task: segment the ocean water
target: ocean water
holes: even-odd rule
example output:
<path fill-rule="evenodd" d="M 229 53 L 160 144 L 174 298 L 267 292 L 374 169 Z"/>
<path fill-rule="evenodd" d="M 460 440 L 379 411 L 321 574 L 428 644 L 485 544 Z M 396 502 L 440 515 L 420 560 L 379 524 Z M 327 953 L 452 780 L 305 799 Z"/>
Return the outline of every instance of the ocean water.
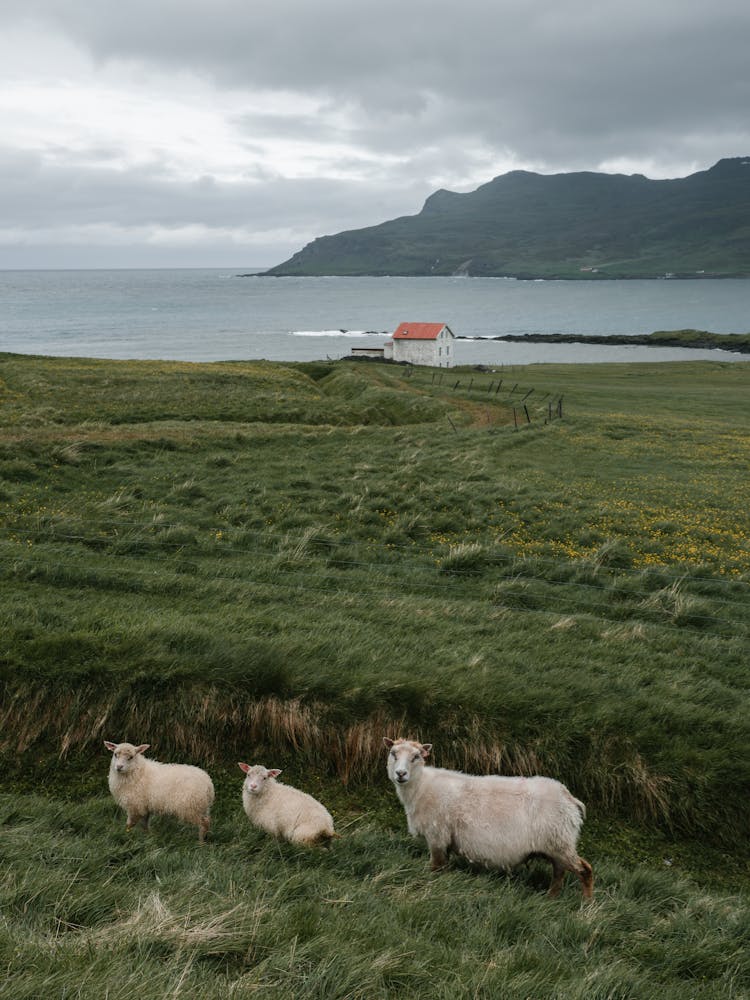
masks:
<path fill-rule="evenodd" d="M 349 354 L 351 346 L 379 346 L 401 321 L 447 322 L 458 338 L 484 338 L 526 333 L 639 334 L 692 327 L 718 333 L 750 332 L 750 280 L 522 281 L 486 278 L 286 278 L 241 277 L 242 267 L 235 269 L 0 271 L 0 351 L 39 355 L 204 361 L 260 359 L 283 361 L 339 358 Z M 622 346 L 523 344 L 492 340 L 468 339 L 456 343 L 456 364 L 499 364 L 717 359 L 750 361 L 750 356 L 730 352 Z"/>

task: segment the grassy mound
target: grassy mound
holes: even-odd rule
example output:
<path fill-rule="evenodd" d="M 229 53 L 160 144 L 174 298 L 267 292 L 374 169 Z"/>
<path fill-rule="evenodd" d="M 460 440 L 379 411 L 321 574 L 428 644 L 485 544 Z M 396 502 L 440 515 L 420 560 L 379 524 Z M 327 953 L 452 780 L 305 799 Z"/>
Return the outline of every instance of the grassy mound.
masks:
<path fill-rule="evenodd" d="M 427 370 L 341 363 L 187 365 L 0 356 L 0 763 L 0 820 L 7 866 L 0 951 L 16 998 L 59 992 L 82 997 L 213 995 L 324 996 L 738 996 L 746 989 L 750 727 L 746 663 L 750 636 L 750 526 L 746 504 L 748 366 L 737 364 L 538 366 L 496 372 Z M 426 876 L 424 848 L 410 840 L 383 770 L 381 735 L 411 735 L 434 743 L 436 763 L 471 770 L 550 774 L 566 782 L 590 809 L 581 849 L 598 871 L 599 901 L 585 914 L 571 886 L 557 910 L 540 896 L 547 874 L 542 865 L 510 876 L 458 867 L 437 881 Z M 150 838 L 126 837 L 106 791 L 104 739 L 150 742 L 158 759 L 182 758 L 210 768 L 218 789 L 213 847 L 199 856 L 190 832 L 163 820 Z M 252 834 L 239 810 L 239 758 L 263 761 L 329 803 L 345 836 L 329 855 L 310 857 Z"/>
<path fill-rule="evenodd" d="M 419 732 L 441 747 L 444 763 L 473 768 L 553 773 L 608 809 L 730 842 L 747 821 L 743 761 L 748 747 L 744 671 L 750 621 L 747 598 L 750 564 L 742 471 L 750 439 L 733 417 L 748 383 L 744 366 L 642 366 L 520 370 L 501 380 L 493 373 L 460 373 L 443 383 L 434 373 L 375 366 L 175 365 L 5 357 L 0 474 L 6 513 L 2 540 L 4 736 L 7 751 L 91 752 L 103 737 L 144 739 L 158 729 L 160 748 L 215 762 L 251 743 L 279 751 L 301 750 L 325 772 L 359 780 L 371 775 L 383 730 Z M 522 398 L 527 411 L 518 431 L 508 416 Z M 565 419 L 553 419 L 549 401 L 565 396 Z M 322 425 L 295 423 L 315 412 Z"/>

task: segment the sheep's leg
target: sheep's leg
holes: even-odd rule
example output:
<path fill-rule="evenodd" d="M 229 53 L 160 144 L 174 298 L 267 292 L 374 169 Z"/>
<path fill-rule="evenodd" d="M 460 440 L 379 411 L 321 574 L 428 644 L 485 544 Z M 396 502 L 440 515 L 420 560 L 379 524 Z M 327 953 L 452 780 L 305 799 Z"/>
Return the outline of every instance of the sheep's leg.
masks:
<path fill-rule="evenodd" d="M 584 859 L 578 857 L 578 866 L 576 873 L 581 882 L 582 890 L 584 899 L 593 899 L 593 889 L 594 879 L 592 866 Z"/>
<path fill-rule="evenodd" d="M 204 844 L 210 825 L 210 816 L 203 816 L 198 825 L 198 838 L 200 844 Z"/>
<path fill-rule="evenodd" d="M 548 892 L 549 898 L 556 898 L 560 893 L 563 885 L 565 874 L 567 869 L 555 859 L 550 859 L 552 864 L 552 880 Z"/>
<path fill-rule="evenodd" d="M 150 818 L 150 814 L 146 813 L 145 815 L 141 817 L 140 822 L 141 826 L 143 827 L 144 831 L 148 831 L 149 829 Z"/>
<path fill-rule="evenodd" d="M 128 811 L 127 815 L 126 830 L 129 832 L 132 828 L 145 820 L 148 821 L 148 816 L 135 811 Z"/>
<path fill-rule="evenodd" d="M 323 831 L 315 830 L 305 840 L 301 842 L 310 847 L 319 847 L 330 848 L 332 840 L 336 835 L 326 830 Z"/>
<path fill-rule="evenodd" d="M 437 871 L 446 867 L 448 862 L 448 851 L 445 847 L 434 845 L 429 845 L 430 849 L 430 853 L 431 871 Z"/>
<path fill-rule="evenodd" d="M 557 897 L 562 889 L 565 873 L 569 871 L 577 876 L 581 883 L 584 899 L 593 899 L 593 872 L 591 864 L 577 856 L 574 862 L 567 862 L 556 859 L 550 859 L 553 867 L 553 876 L 548 895 L 553 898 Z"/>

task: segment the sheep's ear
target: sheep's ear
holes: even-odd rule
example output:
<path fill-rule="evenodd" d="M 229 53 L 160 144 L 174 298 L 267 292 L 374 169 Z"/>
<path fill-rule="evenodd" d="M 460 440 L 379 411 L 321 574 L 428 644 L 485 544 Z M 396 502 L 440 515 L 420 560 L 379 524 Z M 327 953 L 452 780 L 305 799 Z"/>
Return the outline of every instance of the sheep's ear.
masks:
<path fill-rule="evenodd" d="M 386 748 L 389 749 L 393 747 L 395 741 L 394 740 L 384 736 L 383 739 L 383 743 Z"/>
<path fill-rule="evenodd" d="M 433 744 L 422 744 L 421 749 L 421 754 L 424 759 L 427 759 L 432 749 Z"/>
<path fill-rule="evenodd" d="M 104 740 L 104 744 L 106 748 L 106 749 L 112 752 L 116 749 L 116 744 L 112 742 Z"/>
<path fill-rule="evenodd" d="M 144 744 L 135 748 L 135 754 L 142 754 L 150 748 L 150 744 Z"/>
<path fill-rule="evenodd" d="M 239 767 L 244 773 L 248 773 L 250 769 L 250 765 L 246 763 L 242 762 L 238 762 Z"/>
<path fill-rule="evenodd" d="M 268 769 L 267 774 L 268 777 L 275 778 L 282 773 L 282 769 Z"/>

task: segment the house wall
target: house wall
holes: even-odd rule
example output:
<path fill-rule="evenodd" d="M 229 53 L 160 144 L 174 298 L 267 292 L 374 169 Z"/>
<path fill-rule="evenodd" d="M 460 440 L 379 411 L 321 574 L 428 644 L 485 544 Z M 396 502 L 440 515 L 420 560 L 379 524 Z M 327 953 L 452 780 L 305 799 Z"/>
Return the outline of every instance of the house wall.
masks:
<path fill-rule="evenodd" d="M 454 353 L 454 338 L 452 334 L 444 329 L 439 336 L 437 342 L 438 354 L 437 361 L 438 367 L 451 367 L 453 363 Z"/>
<path fill-rule="evenodd" d="M 405 361 L 418 365 L 425 365 L 432 366 L 436 365 L 437 353 L 435 342 L 424 340 L 393 340 L 393 358 L 397 361 Z"/>
<path fill-rule="evenodd" d="M 397 361 L 405 361 L 413 364 L 440 367 L 451 367 L 454 359 L 454 352 L 453 337 L 444 330 L 436 340 L 415 340 L 397 339 L 393 341 L 393 359 Z"/>

